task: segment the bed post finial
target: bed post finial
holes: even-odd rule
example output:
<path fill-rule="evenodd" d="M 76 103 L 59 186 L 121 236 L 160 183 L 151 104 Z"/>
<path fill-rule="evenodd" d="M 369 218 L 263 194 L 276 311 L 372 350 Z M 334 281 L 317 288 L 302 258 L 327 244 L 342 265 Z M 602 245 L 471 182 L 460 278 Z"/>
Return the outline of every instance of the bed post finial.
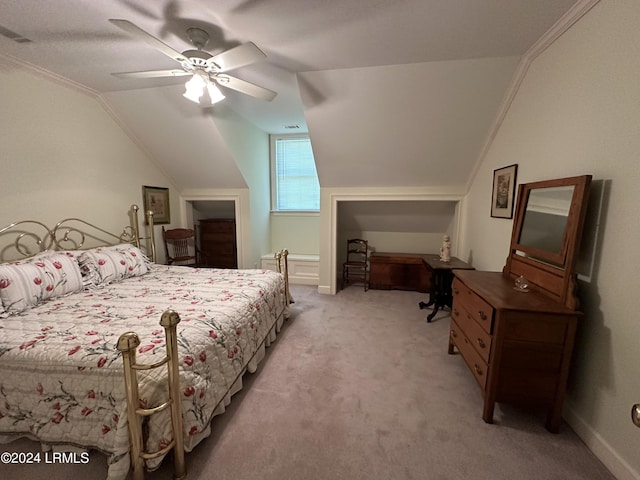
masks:
<path fill-rule="evenodd" d="M 124 353 L 128 353 L 132 350 L 134 350 L 140 345 L 140 341 L 137 335 L 133 332 L 126 332 L 119 337 L 117 344 L 117 348 L 120 352 Z"/>
<path fill-rule="evenodd" d="M 162 313 L 161 318 L 160 324 L 165 328 L 169 328 L 175 326 L 180 322 L 180 318 L 178 313 L 174 310 L 168 309 Z"/>

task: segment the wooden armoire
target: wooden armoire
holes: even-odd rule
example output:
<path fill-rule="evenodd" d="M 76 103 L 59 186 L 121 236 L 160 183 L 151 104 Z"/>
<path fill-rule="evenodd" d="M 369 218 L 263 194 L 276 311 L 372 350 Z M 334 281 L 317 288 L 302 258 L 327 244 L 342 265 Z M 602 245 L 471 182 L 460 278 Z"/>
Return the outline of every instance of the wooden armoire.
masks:
<path fill-rule="evenodd" d="M 238 264 L 237 259 L 236 230 L 234 219 L 217 219 L 216 218 L 199 220 L 198 237 L 201 256 L 201 265 L 206 267 L 219 268 L 237 268 Z"/>

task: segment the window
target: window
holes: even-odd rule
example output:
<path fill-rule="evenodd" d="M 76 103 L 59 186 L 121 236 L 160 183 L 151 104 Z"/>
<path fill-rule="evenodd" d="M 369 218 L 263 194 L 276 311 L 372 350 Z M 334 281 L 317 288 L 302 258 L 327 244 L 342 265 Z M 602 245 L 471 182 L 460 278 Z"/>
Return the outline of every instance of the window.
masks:
<path fill-rule="evenodd" d="M 271 163 L 272 211 L 320 211 L 320 188 L 310 140 L 308 135 L 271 135 L 270 139 L 271 147 Z"/>

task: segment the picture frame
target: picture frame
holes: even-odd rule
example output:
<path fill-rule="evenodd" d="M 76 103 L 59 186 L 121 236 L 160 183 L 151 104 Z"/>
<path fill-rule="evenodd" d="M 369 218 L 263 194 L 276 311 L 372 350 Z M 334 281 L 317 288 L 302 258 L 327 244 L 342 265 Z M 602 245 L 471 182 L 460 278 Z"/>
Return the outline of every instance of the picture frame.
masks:
<path fill-rule="evenodd" d="M 494 170 L 493 179 L 493 184 L 491 210 L 491 217 L 500 218 L 505 218 L 509 219 L 513 218 L 515 189 L 517 174 L 517 164 L 514 164 Z"/>
<path fill-rule="evenodd" d="M 153 224 L 170 224 L 170 208 L 169 189 L 164 187 L 143 186 L 143 201 L 145 216 L 150 209 L 153 213 Z"/>

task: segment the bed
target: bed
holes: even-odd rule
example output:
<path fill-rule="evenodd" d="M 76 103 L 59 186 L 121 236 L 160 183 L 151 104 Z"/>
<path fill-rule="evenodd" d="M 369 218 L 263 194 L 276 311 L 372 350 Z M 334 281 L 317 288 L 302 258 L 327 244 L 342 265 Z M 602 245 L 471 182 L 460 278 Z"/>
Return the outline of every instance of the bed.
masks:
<path fill-rule="evenodd" d="M 140 450 L 131 446 L 139 435 L 147 469 L 155 469 L 173 446 L 177 477 L 184 476 L 183 456 L 209 434 L 212 417 L 223 412 L 233 396 L 242 386 L 242 374 L 254 371 L 288 315 L 290 299 L 286 271 L 205 269 L 156 264 L 143 251 L 137 223 L 137 207 L 133 207 L 133 226 L 116 236 L 78 219 L 65 219 L 51 228 L 39 222 L 17 222 L 0 230 L 0 240 L 11 234 L 13 240 L 0 242 L 0 259 L 9 251 L 17 252 L 22 259 L 0 265 L 0 443 L 26 436 L 39 441 L 46 447 L 77 451 L 96 449 L 108 454 L 108 480 L 123 480 L 133 466 L 136 479 L 143 475 Z M 166 366 L 170 368 L 125 368 L 126 361 L 138 365 Z M 127 396 L 133 387 L 139 401 L 136 407 Z M 125 386 L 125 380 L 137 377 L 134 387 Z M 286 249 L 280 256 L 286 266 Z M 175 408 L 181 424 L 175 424 Z M 159 326 L 161 316 L 168 327 Z M 183 435 L 172 435 L 176 427 Z M 146 240 L 153 246 L 153 234 Z M 135 409 L 141 417 L 131 416 Z M 33 234 L 34 225 L 41 231 Z"/>

